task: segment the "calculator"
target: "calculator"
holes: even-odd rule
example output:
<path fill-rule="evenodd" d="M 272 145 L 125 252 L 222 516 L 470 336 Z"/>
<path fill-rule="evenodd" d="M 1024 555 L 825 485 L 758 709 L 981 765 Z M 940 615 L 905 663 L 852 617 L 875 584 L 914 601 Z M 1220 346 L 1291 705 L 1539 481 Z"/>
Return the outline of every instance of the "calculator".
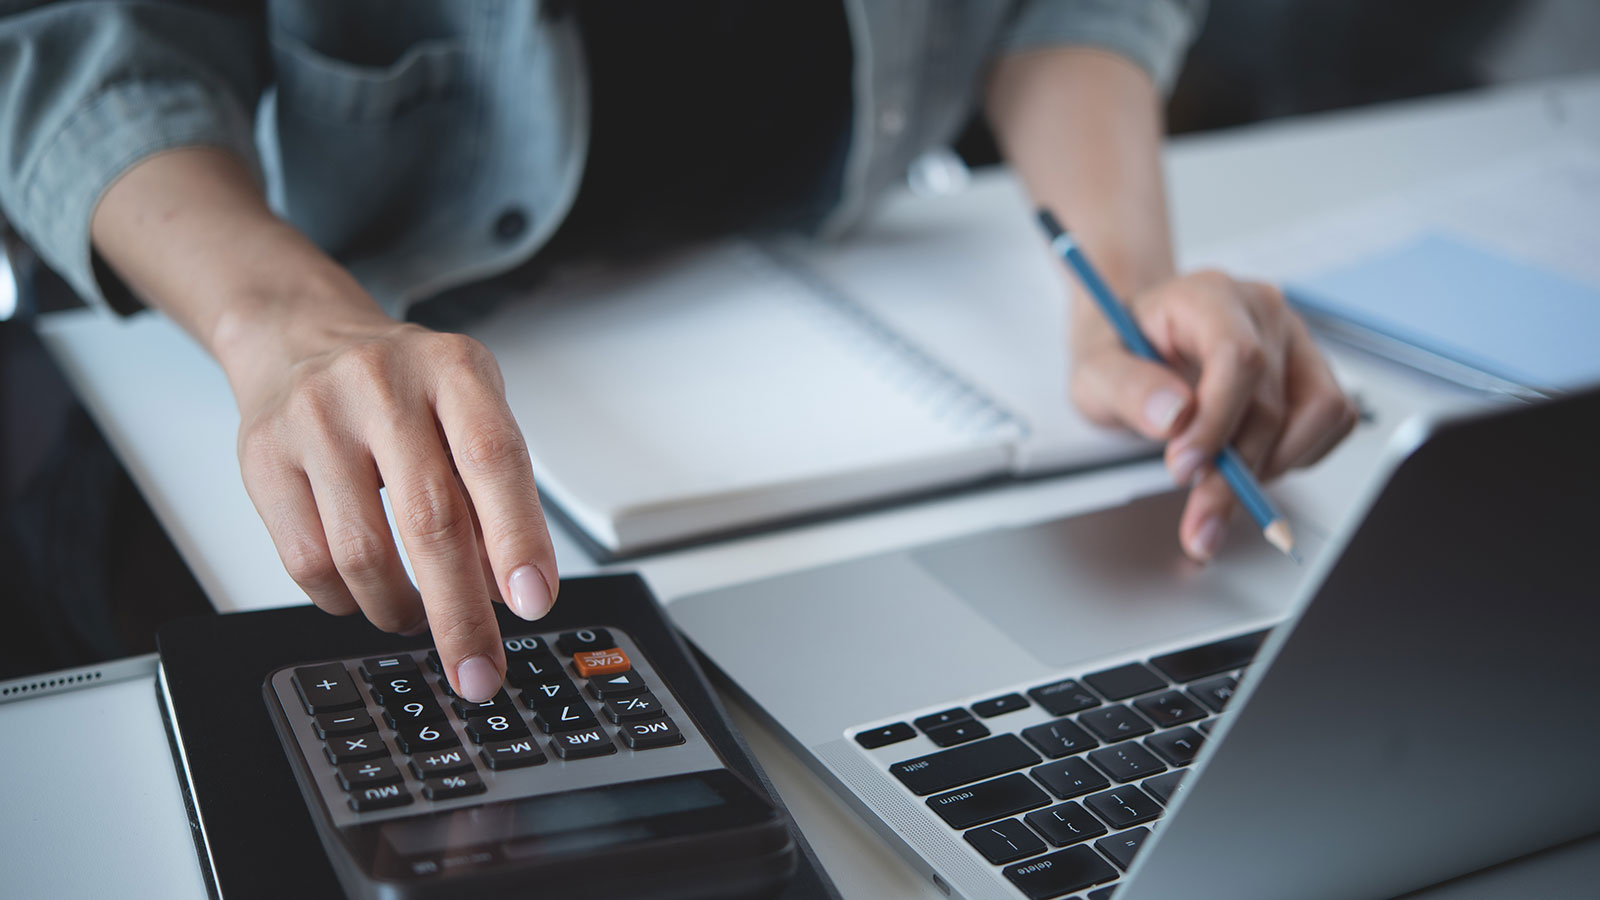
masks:
<path fill-rule="evenodd" d="M 434 898 L 463 896 L 466 890 L 491 890 L 498 896 L 748 897 L 776 895 L 796 866 L 797 852 L 783 816 L 765 796 L 731 771 L 632 638 L 620 628 L 594 626 L 567 631 L 506 636 L 507 680 L 493 699 L 468 702 L 451 691 L 435 650 L 302 662 L 272 671 L 264 686 L 268 708 L 328 855 L 346 893 L 353 898 Z"/>

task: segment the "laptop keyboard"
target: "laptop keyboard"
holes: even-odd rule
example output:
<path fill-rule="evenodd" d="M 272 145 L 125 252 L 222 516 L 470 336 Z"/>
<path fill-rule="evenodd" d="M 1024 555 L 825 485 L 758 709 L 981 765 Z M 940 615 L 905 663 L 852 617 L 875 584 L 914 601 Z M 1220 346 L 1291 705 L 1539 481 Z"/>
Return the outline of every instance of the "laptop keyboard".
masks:
<path fill-rule="evenodd" d="M 889 764 L 890 774 L 925 803 L 930 811 L 1031 900 L 1051 900 L 1091 888 L 1085 900 L 1108 899 L 1174 794 L 1217 719 L 1233 695 L 1239 673 L 1253 659 L 1268 631 L 1263 630 L 995 697 L 858 732 L 853 736 L 859 745 L 873 752 L 923 735 L 941 750 Z M 1030 709 L 1043 710 L 1049 721 L 1007 727 L 1007 715 Z"/>

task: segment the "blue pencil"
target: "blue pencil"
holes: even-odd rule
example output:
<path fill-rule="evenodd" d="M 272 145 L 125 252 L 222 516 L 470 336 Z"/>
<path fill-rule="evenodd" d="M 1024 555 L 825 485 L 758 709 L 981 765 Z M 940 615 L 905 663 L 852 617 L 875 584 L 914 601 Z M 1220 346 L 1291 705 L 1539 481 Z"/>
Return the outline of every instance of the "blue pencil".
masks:
<path fill-rule="evenodd" d="M 1040 209 L 1036 216 L 1049 237 L 1052 247 L 1071 268 L 1117 332 L 1125 347 L 1137 356 L 1166 365 L 1165 361 L 1139 329 L 1132 315 L 1117 299 L 1073 239 L 1049 210 Z M 1271 544 L 1297 561 L 1292 532 L 1286 519 L 1269 500 L 1257 480 L 1231 445 L 1222 449 L 1213 460 L 1214 464 Z"/>

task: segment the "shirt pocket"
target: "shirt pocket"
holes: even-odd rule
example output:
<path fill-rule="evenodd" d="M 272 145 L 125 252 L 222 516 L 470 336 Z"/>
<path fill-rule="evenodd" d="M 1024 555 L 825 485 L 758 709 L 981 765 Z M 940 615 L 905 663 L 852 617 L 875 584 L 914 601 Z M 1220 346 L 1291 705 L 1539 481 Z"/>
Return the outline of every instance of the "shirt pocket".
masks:
<path fill-rule="evenodd" d="M 276 134 L 281 164 L 284 211 L 288 219 L 331 255 L 346 260 L 393 252 L 442 229 L 467 194 L 476 129 L 467 76 L 470 60 L 461 41 L 429 38 L 410 45 L 389 65 L 362 66 L 326 55 L 291 35 L 279 32 L 272 39 L 276 76 Z"/>

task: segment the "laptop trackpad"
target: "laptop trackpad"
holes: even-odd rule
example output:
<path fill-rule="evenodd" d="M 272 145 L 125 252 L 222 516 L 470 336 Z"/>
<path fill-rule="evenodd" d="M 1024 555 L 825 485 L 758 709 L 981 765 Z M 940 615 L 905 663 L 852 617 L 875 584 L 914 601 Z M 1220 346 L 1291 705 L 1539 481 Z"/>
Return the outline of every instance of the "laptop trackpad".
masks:
<path fill-rule="evenodd" d="M 1190 562 L 1177 546 L 1176 529 L 1185 496 L 1181 492 L 1142 498 L 1125 506 L 1038 525 L 961 538 L 909 552 L 914 561 L 1046 666 L 1059 669 L 1089 659 L 1236 625 L 1241 627 L 1286 615 L 1306 571 L 1266 543 L 1243 516 L 1237 517 L 1221 552 L 1209 567 Z M 1320 540 L 1304 533 L 1298 536 L 1307 561 L 1320 549 Z"/>

